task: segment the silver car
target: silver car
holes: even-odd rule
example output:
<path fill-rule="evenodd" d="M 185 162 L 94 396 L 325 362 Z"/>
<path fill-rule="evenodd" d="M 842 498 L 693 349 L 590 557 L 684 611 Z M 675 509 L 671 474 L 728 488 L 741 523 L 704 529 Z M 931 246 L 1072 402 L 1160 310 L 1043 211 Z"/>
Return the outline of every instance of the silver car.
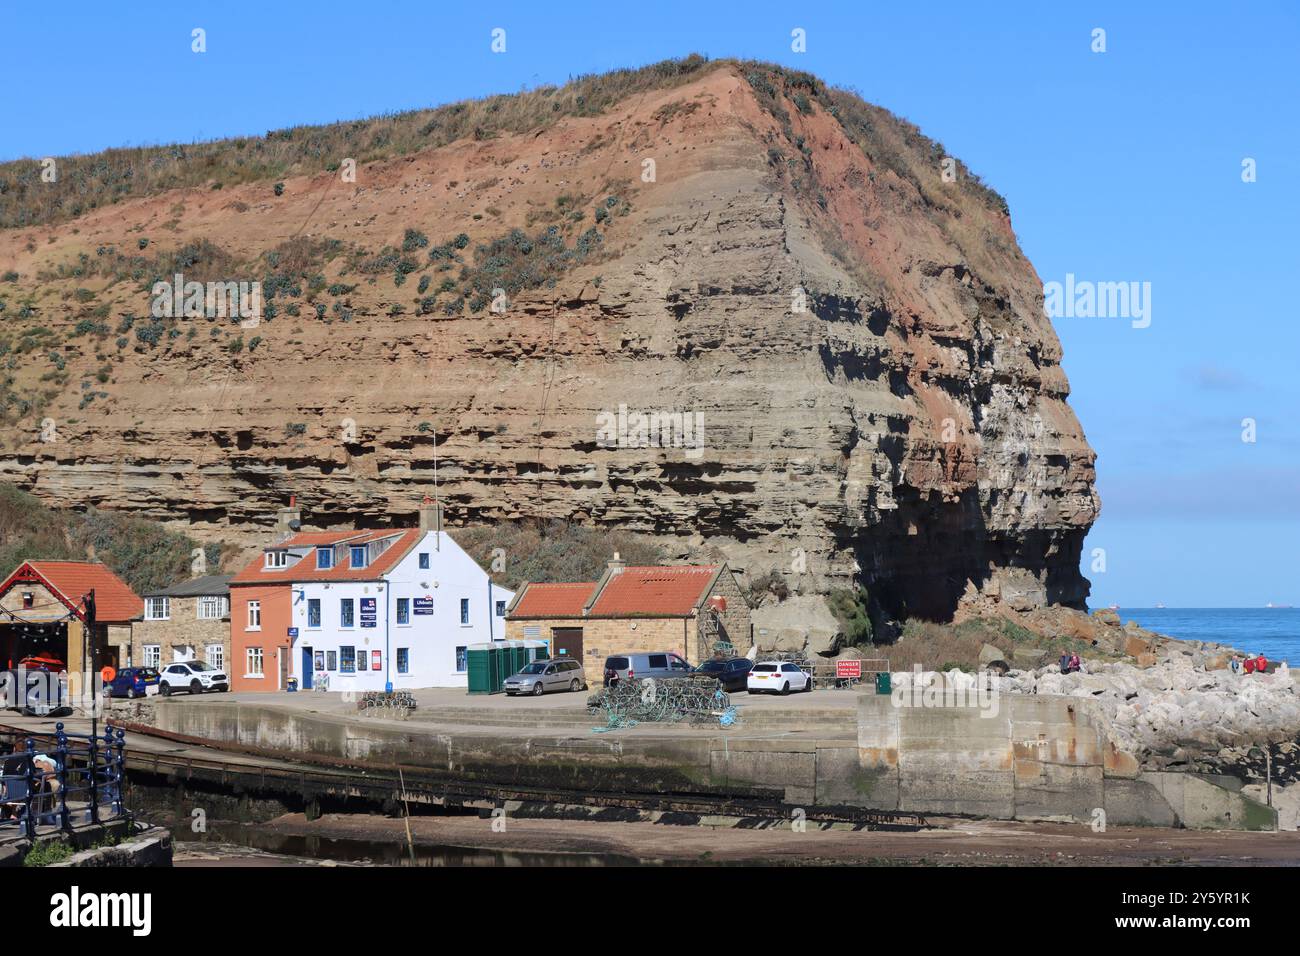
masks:
<path fill-rule="evenodd" d="M 518 673 L 506 679 L 502 687 L 507 695 L 528 694 L 539 696 L 548 691 L 565 689 L 575 692 L 587 689 L 581 663 L 576 660 L 557 659 L 536 661 L 527 665 Z"/>

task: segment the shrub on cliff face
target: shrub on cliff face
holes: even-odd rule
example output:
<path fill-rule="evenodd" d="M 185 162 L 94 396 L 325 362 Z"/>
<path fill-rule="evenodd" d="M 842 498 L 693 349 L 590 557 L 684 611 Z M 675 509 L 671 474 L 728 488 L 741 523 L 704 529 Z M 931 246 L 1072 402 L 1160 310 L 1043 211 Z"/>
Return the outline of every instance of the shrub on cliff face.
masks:
<path fill-rule="evenodd" d="M 522 291 L 544 287 L 553 288 L 560 276 L 592 255 L 604 239 L 594 227 L 582 233 L 571 248 L 555 226 L 551 226 L 531 237 L 521 229 L 516 228 L 509 233 L 477 246 L 474 253 L 475 266 L 466 270 L 464 276 L 466 287 L 463 292 L 470 295 L 471 312 L 479 312 L 491 302 L 497 289 L 502 289 L 510 298 Z"/>
<path fill-rule="evenodd" d="M 751 580 L 748 589 L 748 599 L 751 606 L 756 607 L 760 606 L 768 595 L 774 595 L 779 603 L 789 598 L 790 589 L 784 576 L 777 568 L 772 570 Z"/>
<path fill-rule="evenodd" d="M 196 540 L 148 520 L 90 508 L 84 514 L 49 508 L 35 496 L 7 484 L 0 484 L 0 574 L 7 575 L 25 560 L 97 560 L 108 566 L 138 592 L 164 586 L 189 578 L 193 551 L 199 546 Z M 217 543 L 204 546 L 209 573 L 217 573 L 223 546 Z"/>
<path fill-rule="evenodd" d="M 24 560 L 40 558 L 59 560 L 79 558 L 68 540 L 66 524 L 58 513 L 48 508 L 33 496 L 7 484 L 0 484 L 0 574 L 7 575 Z"/>
<path fill-rule="evenodd" d="M 72 528 L 71 535 L 74 545 L 84 554 L 91 554 L 111 568 L 138 592 L 163 587 L 189 577 L 193 549 L 198 546 L 194 540 L 146 520 L 90 508 Z"/>
<path fill-rule="evenodd" d="M 988 643 L 1003 652 L 1004 660 L 1012 662 L 1016 647 L 1041 649 L 1047 652 L 1047 662 L 1052 661 L 1062 651 L 1086 652 L 1090 658 L 1100 653 L 1086 641 L 1061 635 L 1039 634 L 1013 621 L 1002 618 L 975 618 L 956 624 L 910 619 L 904 625 L 901 637 L 895 646 L 899 652 L 891 651 L 891 657 L 901 662 L 894 670 L 907 669 L 918 662 L 925 669 L 949 669 L 952 665 L 962 669 L 978 669 L 980 650 Z"/>
<path fill-rule="evenodd" d="M 844 633 L 845 637 L 844 644 L 850 646 L 872 644 L 873 632 L 872 624 L 868 613 L 869 595 L 865 588 L 860 587 L 855 591 L 844 589 L 832 591 L 828 597 L 828 605 Z"/>

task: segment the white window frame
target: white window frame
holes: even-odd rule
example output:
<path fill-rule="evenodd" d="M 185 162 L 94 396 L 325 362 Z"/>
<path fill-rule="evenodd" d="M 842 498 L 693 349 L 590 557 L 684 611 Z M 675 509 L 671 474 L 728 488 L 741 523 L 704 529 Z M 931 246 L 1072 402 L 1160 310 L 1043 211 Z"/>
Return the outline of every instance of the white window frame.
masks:
<path fill-rule="evenodd" d="M 412 603 L 411 598 L 407 597 L 396 598 L 396 603 L 394 609 L 394 615 L 395 625 L 401 627 L 408 627 L 412 626 Z M 403 602 L 405 602 L 406 608 L 406 620 L 402 622 L 400 614 L 400 609 Z"/>
<path fill-rule="evenodd" d="M 351 631 L 356 629 L 358 609 L 354 598 L 339 598 L 339 630 Z M 344 624 L 343 607 L 345 602 L 350 606 L 352 617 L 352 624 Z"/>
<path fill-rule="evenodd" d="M 204 652 L 204 660 L 211 666 L 219 670 L 224 671 L 224 645 L 220 643 L 214 643 L 205 645 Z"/>
<path fill-rule="evenodd" d="M 142 666 L 156 670 L 160 669 L 161 657 L 161 644 L 144 644 L 142 648 L 142 655 L 143 661 Z"/>
<path fill-rule="evenodd" d="M 156 596 L 145 599 L 145 620 L 152 621 L 165 621 L 170 620 L 170 600 L 168 597 Z M 157 614 L 155 602 L 161 602 L 161 614 Z"/>
<path fill-rule="evenodd" d="M 288 552 L 283 549 L 277 549 L 265 551 L 265 559 L 264 570 L 278 570 L 286 568 L 288 563 Z"/>
<path fill-rule="evenodd" d="M 317 631 L 321 629 L 323 624 L 323 607 L 320 598 L 307 598 L 307 606 L 305 610 L 306 618 L 306 629 L 312 631 Z M 313 625 L 311 615 L 311 603 L 315 602 L 317 609 L 317 623 Z"/>
<path fill-rule="evenodd" d="M 334 568 L 336 564 L 335 548 L 328 546 L 322 546 L 316 548 L 316 566 L 317 570 L 329 570 Z M 324 565 L 321 564 L 321 559 L 324 554 L 328 554 L 328 564 Z"/>
<path fill-rule="evenodd" d="M 349 547 L 349 558 L 351 569 L 360 569 L 368 567 L 370 562 L 370 549 L 365 545 L 353 545 Z M 359 564 L 356 560 L 357 551 L 361 553 L 361 560 Z"/>
<path fill-rule="evenodd" d="M 246 678 L 261 678 L 265 676 L 264 671 L 265 662 L 264 649 L 260 646 L 248 646 L 246 650 L 245 658 Z M 254 659 L 258 665 L 256 670 L 253 669 Z"/>
<path fill-rule="evenodd" d="M 207 595 L 199 597 L 196 603 L 196 615 L 198 620 L 219 620 L 229 615 L 229 598 L 221 595 Z M 210 613 L 214 609 L 213 605 L 215 601 L 215 613 Z"/>
<path fill-rule="evenodd" d="M 472 621 L 471 603 L 469 598 L 460 598 L 460 627 L 473 627 Z"/>
<path fill-rule="evenodd" d="M 260 600 L 249 600 L 246 605 L 247 621 L 245 631 L 250 632 L 261 632 L 261 607 Z"/>

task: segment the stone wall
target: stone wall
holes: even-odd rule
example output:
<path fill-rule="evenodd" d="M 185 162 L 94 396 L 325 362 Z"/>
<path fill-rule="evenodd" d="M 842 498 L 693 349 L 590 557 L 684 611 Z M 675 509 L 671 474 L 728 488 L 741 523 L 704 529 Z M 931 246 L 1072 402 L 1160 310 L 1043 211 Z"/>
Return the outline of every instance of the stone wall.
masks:
<path fill-rule="evenodd" d="M 995 719 L 980 718 L 976 709 L 895 708 L 889 696 L 860 695 L 858 741 L 834 728 L 800 734 L 739 728 L 737 733 L 684 733 L 672 726 L 637 736 L 576 734 L 570 729 L 523 732 L 483 727 L 456 733 L 300 710 L 279 705 L 208 699 L 157 702 L 155 726 L 170 733 L 305 756 L 316 755 L 403 765 L 458 780 L 525 786 L 561 786 L 572 791 L 701 793 L 776 798 L 792 806 L 850 806 L 910 812 L 1093 824 L 1100 808 L 1108 825 L 1203 826 L 1238 829 L 1275 829 L 1277 812 L 1216 781 L 1191 774 L 1167 774 L 1157 781 L 1108 746 L 1085 702 L 1064 698 L 1023 698 L 1007 703 Z"/>
<path fill-rule="evenodd" d="M 41 584 L 18 582 L 0 596 L 0 608 L 11 611 L 28 620 L 50 620 L 63 617 L 67 613 L 67 609 L 60 599 Z M 23 609 L 23 594 L 29 592 L 33 594 L 32 609 Z"/>
<path fill-rule="evenodd" d="M 996 707 L 898 706 L 890 696 L 865 694 L 859 700 L 859 761 L 868 784 L 863 793 L 869 806 L 922 813 L 967 814 L 993 818 L 1117 825 L 1151 825 L 1276 830 L 1277 812 L 1216 781 L 1193 774 L 1141 774 L 1137 761 L 1110 741 L 1104 719 L 1091 699 L 1058 696 L 1002 694 L 995 697 Z"/>
<path fill-rule="evenodd" d="M 719 637 L 732 643 L 738 655 L 744 655 L 749 649 L 752 643 L 751 611 L 746 599 L 740 589 L 733 573 L 727 568 L 718 578 L 708 593 L 705 603 L 707 605 L 709 597 L 724 597 L 727 606 L 725 611 L 719 613 L 721 628 Z M 691 661 L 698 663 L 697 657 L 701 656 L 692 649 Z"/>
<path fill-rule="evenodd" d="M 613 619 L 599 618 L 577 619 L 566 618 L 543 620 L 506 620 L 506 634 L 509 639 L 525 639 L 526 628 L 540 627 L 540 639 L 551 641 L 553 628 L 579 627 L 583 630 L 584 674 L 588 684 L 603 681 L 603 665 L 606 657 L 612 654 L 665 651 L 679 654 L 694 663 L 697 657 L 696 622 L 693 618 L 641 618 Z"/>
<path fill-rule="evenodd" d="M 168 620 L 143 620 L 136 623 L 131 639 L 131 662 L 136 666 L 144 666 L 144 645 L 160 645 L 160 664 L 165 665 L 175 660 L 174 652 L 177 647 L 193 647 L 195 660 L 207 661 L 207 645 L 221 644 L 223 649 L 223 667 L 228 670 L 232 667 L 230 619 L 228 615 L 223 618 L 202 620 L 198 618 L 199 597 L 171 597 Z"/>

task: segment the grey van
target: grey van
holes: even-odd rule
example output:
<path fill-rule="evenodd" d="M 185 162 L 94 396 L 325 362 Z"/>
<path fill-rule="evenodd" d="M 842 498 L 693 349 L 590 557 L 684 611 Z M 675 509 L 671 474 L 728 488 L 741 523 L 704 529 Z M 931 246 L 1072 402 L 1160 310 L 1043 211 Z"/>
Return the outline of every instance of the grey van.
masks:
<path fill-rule="evenodd" d="M 637 679 L 652 678 L 658 679 L 689 676 L 693 668 L 681 657 L 671 652 L 650 652 L 621 655 L 612 655 L 606 658 L 604 669 L 604 682 L 606 686 L 615 686 L 622 678 L 633 678 Z"/>
<path fill-rule="evenodd" d="M 564 690 L 577 691 L 585 689 L 586 685 L 581 663 L 577 660 L 560 658 L 559 659 L 539 660 L 528 664 L 518 673 L 506 679 L 502 685 L 506 694 L 511 696 L 523 693 L 540 696 L 550 690 Z"/>

